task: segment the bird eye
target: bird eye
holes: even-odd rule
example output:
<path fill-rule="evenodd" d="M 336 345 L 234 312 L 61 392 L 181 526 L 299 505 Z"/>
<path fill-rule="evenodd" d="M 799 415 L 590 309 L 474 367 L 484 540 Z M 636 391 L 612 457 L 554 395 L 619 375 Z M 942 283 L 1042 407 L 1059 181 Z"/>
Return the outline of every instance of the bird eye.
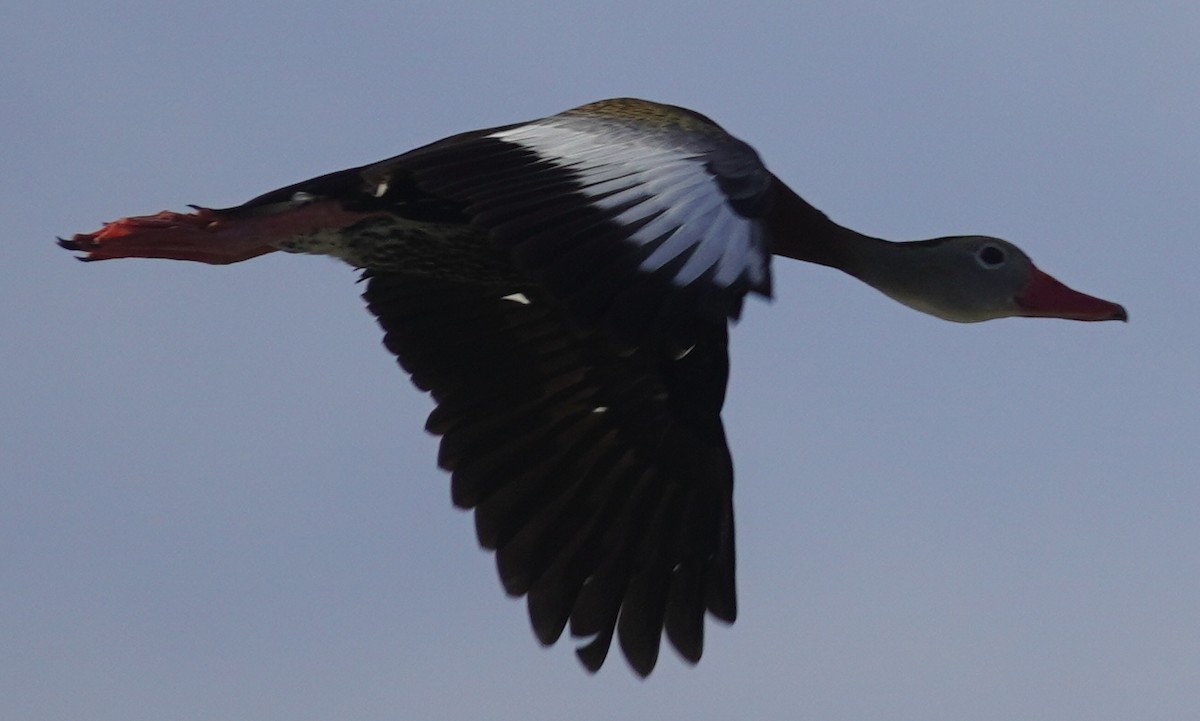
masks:
<path fill-rule="evenodd" d="M 1006 253 L 1000 247 L 993 245 L 984 245 L 976 254 L 976 258 L 982 267 L 989 269 L 993 269 L 998 267 L 1006 262 Z"/>

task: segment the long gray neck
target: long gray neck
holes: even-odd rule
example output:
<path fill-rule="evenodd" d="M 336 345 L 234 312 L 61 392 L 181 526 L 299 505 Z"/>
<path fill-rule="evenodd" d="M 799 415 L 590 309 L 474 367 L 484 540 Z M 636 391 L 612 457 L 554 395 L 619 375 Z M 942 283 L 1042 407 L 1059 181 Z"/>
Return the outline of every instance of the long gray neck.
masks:
<path fill-rule="evenodd" d="M 942 241 L 937 239 L 924 241 L 894 242 L 866 235 L 837 224 L 776 179 L 777 196 L 767 221 L 773 233 L 774 253 L 786 257 L 836 268 L 855 277 L 896 300 L 915 309 L 945 317 L 928 295 L 936 283 L 937 269 L 931 266 L 930 250 Z"/>
<path fill-rule="evenodd" d="M 877 279 L 873 277 L 879 269 L 887 269 L 900 260 L 904 253 L 901 249 L 905 244 L 895 243 L 863 234 L 835 223 L 777 179 L 775 185 L 776 198 L 766 221 L 772 233 L 774 242 L 773 252 L 777 255 L 836 268 L 873 285 Z"/>

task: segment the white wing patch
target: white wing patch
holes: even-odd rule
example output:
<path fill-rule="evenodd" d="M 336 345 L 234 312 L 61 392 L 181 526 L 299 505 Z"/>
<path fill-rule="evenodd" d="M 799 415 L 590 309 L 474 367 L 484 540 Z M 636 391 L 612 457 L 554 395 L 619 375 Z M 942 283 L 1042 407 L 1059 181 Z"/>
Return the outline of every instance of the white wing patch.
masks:
<path fill-rule="evenodd" d="M 770 254 L 760 223 L 735 211 L 707 166 L 703 151 L 689 152 L 686 148 L 654 142 L 664 136 L 639 134 L 618 126 L 584 129 L 565 118 L 549 119 L 496 132 L 488 136 L 532 150 L 540 159 L 575 173 L 582 192 L 596 208 L 612 211 L 614 222 L 631 229 L 627 239 L 650 250 L 638 267 L 650 273 L 685 258 L 672 272 L 672 283 L 682 288 L 702 278 L 720 287 L 729 287 L 743 278 L 753 287 L 767 287 Z"/>

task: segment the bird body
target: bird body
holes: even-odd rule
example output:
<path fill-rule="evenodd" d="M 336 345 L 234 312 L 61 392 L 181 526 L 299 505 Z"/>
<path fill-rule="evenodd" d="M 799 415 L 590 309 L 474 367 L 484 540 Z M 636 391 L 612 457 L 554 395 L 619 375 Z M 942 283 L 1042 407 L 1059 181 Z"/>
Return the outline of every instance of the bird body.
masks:
<path fill-rule="evenodd" d="M 91 260 L 145 256 L 230 264 L 276 250 L 336 256 L 365 271 L 365 300 L 385 331 L 385 345 L 436 403 L 426 428 L 442 438 L 438 464 L 451 472 L 454 503 L 475 510 L 480 544 L 494 550 L 505 591 L 526 596 L 536 636 L 550 645 L 568 628 L 585 643 L 576 652 L 589 670 L 599 669 L 615 635 L 635 671 L 644 676 L 654 669 L 663 633 L 686 660 L 697 662 L 702 652 L 705 614 L 732 623 L 737 611 L 734 583 L 733 470 L 720 415 L 728 376 L 728 324 L 739 317 L 746 294 L 771 295 L 771 257 L 777 255 L 839 268 L 911 307 L 946 319 L 967 322 L 1017 315 L 1103 320 L 1127 318 L 1123 307 L 1069 289 L 1041 271 L 1014 245 L 988 236 L 959 236 L 899 244 L 859 234 L 829 220 L 767 170 L 753 149 L 698 112 L 642 100 L 614 98 L 537 120 L 463 133 L 374 164 L 339 171 L 261 195 L 235 208 L 125 218 L 60 243 Z"/>

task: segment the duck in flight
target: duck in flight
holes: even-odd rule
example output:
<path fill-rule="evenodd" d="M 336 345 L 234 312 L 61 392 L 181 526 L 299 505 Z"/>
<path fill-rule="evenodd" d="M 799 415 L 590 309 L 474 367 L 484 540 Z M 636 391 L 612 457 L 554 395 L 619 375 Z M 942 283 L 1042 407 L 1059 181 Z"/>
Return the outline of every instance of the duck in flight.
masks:
<path fill-rule="evenodd" d="M 450 472 L 453 502 L 474 512 L 479 542 L 494 553 L 505 591 L 525 598 L 538 641 L 553 645 L 569 625 L 580 661 L 592 672 L 601 668 L 615 635 L 632 669 L 644 677 L 655 667 L 663 633 L 682 657 L 695 664 L 702 654 L 706 613 L 731 624 L 736 616 L 732 464 L 720 415 L 728 379 L 727 331 L 749 293 L 770 297 L 772 255 L 820 264 L 846 272 L 905 305 L 947 320 L 969 322 L 1016 316 L 1095 321 L 1128 319 L 1123 306 L 1072 290 L 1036 267 L 1026 254 L 1004 239 L 972 235 L 896 243 L 864 235 L 831 221 L 767 170 L 753 149 L 698 112 L 628 97 L 595 102 L 541 119 L 456 135 L 380 162 L 336 172 L 267 193 L 236 207 L 127 217 L 59 242 L 85 259 L 160 258 L 228 264 L 276 251 L 331 255 L 363 270 L 366 304 L 384 330 L 384 344 L 436 406 L 425 427 L 440 438 L 439 466 Z"/>

